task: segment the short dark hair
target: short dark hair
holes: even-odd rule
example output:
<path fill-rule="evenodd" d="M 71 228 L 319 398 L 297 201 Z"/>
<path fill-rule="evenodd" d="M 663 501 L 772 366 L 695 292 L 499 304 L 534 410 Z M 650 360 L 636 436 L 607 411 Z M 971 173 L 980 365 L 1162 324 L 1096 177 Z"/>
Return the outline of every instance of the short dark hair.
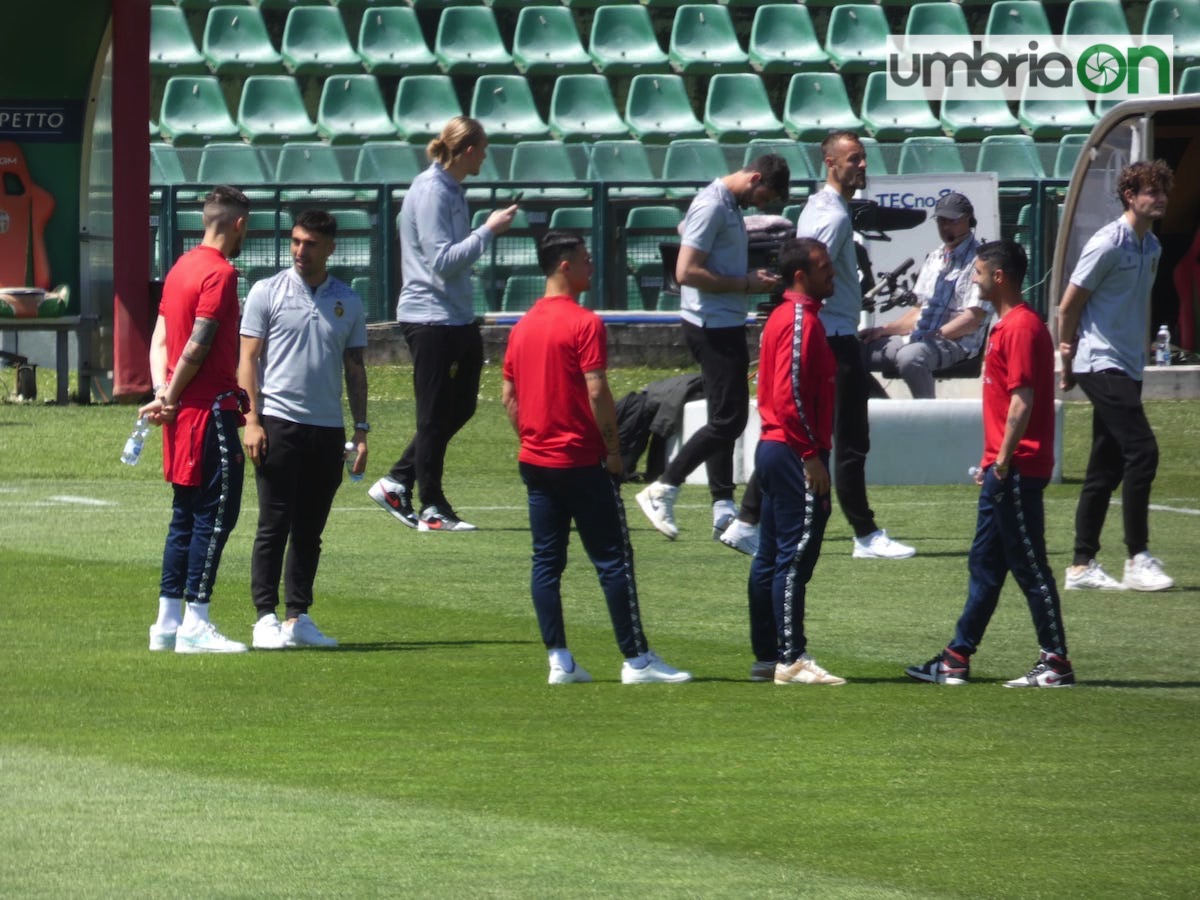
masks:
<path fill-rule="evenodd" d="M 1014 286 L 1019 292 L 1024 281 L 1028 268 L 1028 262 L 1025 250 L 1018 242 L 1005 239 L 985 243 L 979 246 L 976 256 L 992 270 L 1000 270 L 1010 277 Z"/>
<path fill-rule="evenodd" d="M 581 234 L 574 231 L 558 229 L 546 232 L 538 242 L 538 264 L 544 274 L 548 277 L 554 273 L 562 260 L 569 256 L 585 243 Z"/>
<path fill-rule="evenodd" d="M 853 141 L 861 146 L 861 137 L 855 132 L 847 130 L 834 131 L 827 135 L 820 145 L 820 151 L 822 160 L 829 156 L 836 144 L 843 140 Z"/>
<path fill-rule="evenodd" d="M 309 232 L 319 234 L 332 239 L 336 239 L 337 227 L 336 217 L 324 210 L 318 209 L 306 209 L 294 216 L 293 227 L 300 227 Z"/>
<path fill-rule="evenodd" d="M 745 165 L 743 171 L 761 174 L 761 183 L 773 193 L 779 201 L 787 201 L 789 193 L 790 171 L 788 163 L 782 156 L 775 154 L 764 154 L 753 159 Z"/>
<path fill-rule="evenodd" d="M 1158 187 L 1165 193 L 1169 193 L 1172 189 L 1174 177 L 1171 169 L 1165 161 L 1159 159 L 1152 161 L 1140 161 L 1127 166 L 1120 173 L 1117 184 L 1117 195 L 1124 209 L 1129 206 L 1124 197 L 1125 192 L 1131 190 L 1137 193 L 1147 188 Z"/>
<path fill-rule="evenodd" d="M 243 192 L 236 188 L 226 185 L 215 186 L 206 196 L 203 208 L 202 219 L 205 229 L 215 224 L 220 227 L 227 227 L 235 223 L 237 219 L 247 217 L 250 209 L 250 201 Z"/>
<path fill-rule="evenodd" d="M 802 271 L 807 275 L 810 271 L 813 253 L 818 250 L 828 253 L 828 247 L 822 242 L 813 238 L 795 238 L 788 241 L 781 247 L 778 258 L 778 266 L 782 278 L 784 289 L 789 288 L 794 283 L 796 271 Z"/>

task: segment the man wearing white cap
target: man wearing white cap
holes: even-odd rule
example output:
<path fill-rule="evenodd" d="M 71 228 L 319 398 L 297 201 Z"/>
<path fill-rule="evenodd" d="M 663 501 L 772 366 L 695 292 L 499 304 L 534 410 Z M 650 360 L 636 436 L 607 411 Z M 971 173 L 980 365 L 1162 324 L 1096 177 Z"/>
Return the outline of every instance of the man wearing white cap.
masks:
<path fill-rule="evenodd" d="M 992 313 L 991 305 L 979 298 L 978 288 L 972 283 L 973 265 L 979 243 L 973 231 L 976 222 L 972 204 L 963 194 L 953 192 L 943 195 L 935 206 L 934 213 L 942 245 L 927 255 L 914 286 L 914 292 L 921 301 L 921 306 L 884 325 L 866 329 L 862 333 L 868 368 L 873 371 L 897 370 L 915 399 L 935 398 L 934 372 L 981 353 L 982 325 Z"/>

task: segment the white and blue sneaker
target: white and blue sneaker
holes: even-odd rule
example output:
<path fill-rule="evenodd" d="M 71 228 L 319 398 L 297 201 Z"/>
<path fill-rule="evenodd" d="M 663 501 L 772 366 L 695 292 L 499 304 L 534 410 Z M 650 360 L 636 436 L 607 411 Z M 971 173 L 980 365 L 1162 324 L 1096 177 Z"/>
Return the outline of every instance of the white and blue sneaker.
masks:
<path fill-rule="evenodd" d="M 176 642 L 177 628 L 167 628 L 154 624 L 149 627 L 149 651 L 169 651 L 175 649 Z"/>
<path fill-rule="evenodd" d="M 284 623 L 281 630 L 287 642 L 286 646 L 293 647 L 333 648 L 338 646 L 337 640 L 322 633 L 307 614 L 302 614 L 294 620 L 289 620 Z"/>
<path fill-rule="evenodd" d="M 285 634 L 276 614 L 272 613 L 259 619 L 254 626 L 251 645 L 255 650 L 281 650 L 290 646 L 289 640 Z"/>
<path fill-rule="evenodd" d="M 622 665 L 621 678 L 623 684 L 666 683 L 680 683 L 692 680 L 691 673 L 675 669 L 664 662 L 652 651 L 647 651 L 641 658 L 646 663 L 642 666 L 638 667 L 632 664 L 633 660 L 626 659 Z"/>
<path fill-rule="evenodd" d="M 589 673 L 580 665 L 576 662 L 570 672 L 559 663 L 551 661 L 550 666 L 548 684 L 591 683 L 593 680 Z"/>
<path fill-rule="evenodd" d="M 247 652 L 248 648 L 245 644 L 228 639 L 218 632 L 215 626 L 209 622 L 202 622 L 195 630 L 185 631 L 182 627 L 176 632 L 175 653 L 186 654 L 203 654 L 212 653 L 231 654 Z"/>

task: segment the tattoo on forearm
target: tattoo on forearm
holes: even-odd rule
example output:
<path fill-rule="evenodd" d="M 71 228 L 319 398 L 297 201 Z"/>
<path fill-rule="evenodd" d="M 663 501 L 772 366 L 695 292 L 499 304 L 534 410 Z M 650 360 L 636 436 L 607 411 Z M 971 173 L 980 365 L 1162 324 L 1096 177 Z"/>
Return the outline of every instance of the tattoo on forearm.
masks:
<path fill-rule="evenodd" d="M 190 342 L 201 346 L 208 347 L 213 343 L 218 329 L 218 321 L 211 319 L 199 318 L 195 320 L 192 335 L 191 333 Z"/>
<path fill-rule="evenodd" d="M 361 348 L 353 348 L 345 351 L 344 358 L 344 374 L 347 387 L 347 398 L 351 413 L 356 421 L 365 421 L 367 417 L 367 378 Z"/>

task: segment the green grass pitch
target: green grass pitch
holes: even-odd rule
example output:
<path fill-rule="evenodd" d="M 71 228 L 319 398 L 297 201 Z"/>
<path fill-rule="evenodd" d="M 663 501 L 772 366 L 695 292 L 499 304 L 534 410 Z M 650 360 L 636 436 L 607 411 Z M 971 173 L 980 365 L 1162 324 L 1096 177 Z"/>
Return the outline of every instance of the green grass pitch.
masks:
<path fill-rule="evenodd" d="M 626 687 L 596 578 L 576 540 L 564 585 L 571 648 L 599 683 L 551 688 L 528 594 L 530 543 L 514 438 L 501 411 L 497 366 L 487 367 L 478 414 L 450 448 L 446 490 L 478 534 L 416 534 L 383 514 L 365 495 L 410 437 L 413 410 L 407 369 L 371 368 L 369 478 L 340 490 L 325 538 L 314 619 L 343 643 L 339 650 L 192 658 L 146 651 L 170 501 L 156 441 L 133 470 L 117 461 L 134 416 L 131 408 L 0 406 L 0 896 L 839 897 L 1185 897 L 1197 892 L 1200 566 L 1199 402 L 1149 403 L 1162 454 L 1151 519 L 1152 545 L 1180 586 L 1164 594 L 1064 593 L 1066 631 L 1081 686 L 1063 691 L 1005 691 L 997 683 L 1028 670 L 1038 652 L 1024 601 L 1010 582 L 965 688 L 910 684 L 902 671 L 941 649 L 963 604 L 976 489 L 962 486 L 873 488 L 870 495 L 882 525 L 920 550 L 909 562 L 852 561 L 848 526 L 836 510 L 809 594 L 810 649 L 819 662 L 851 682 L 840 689 L 750 684 L 745 589 L 749 560 L 713 543 L 705 490 L 686 486 L 681 495 L 681 539 L 670 544 L 648 526 L 625 488 L 647 635 L 666 661 L 696 673 L 694 684 Z M 251 477 L 217 585 L 212 616 L 226 634 L 248 642 L 253 618 L 247 579 L 257 499 Z M 1089 408 L 1068 405 L 1063 483 L 1047 489 L 1047 540 L 1056 573 L 1069 563 L 1073 515 L 1089 439 Z M 1120 507 L 1112 507 L 1101 562 L 1121 570 Z M 632 370 L 612 373 L 616 395 L 668 373 Z"/>

